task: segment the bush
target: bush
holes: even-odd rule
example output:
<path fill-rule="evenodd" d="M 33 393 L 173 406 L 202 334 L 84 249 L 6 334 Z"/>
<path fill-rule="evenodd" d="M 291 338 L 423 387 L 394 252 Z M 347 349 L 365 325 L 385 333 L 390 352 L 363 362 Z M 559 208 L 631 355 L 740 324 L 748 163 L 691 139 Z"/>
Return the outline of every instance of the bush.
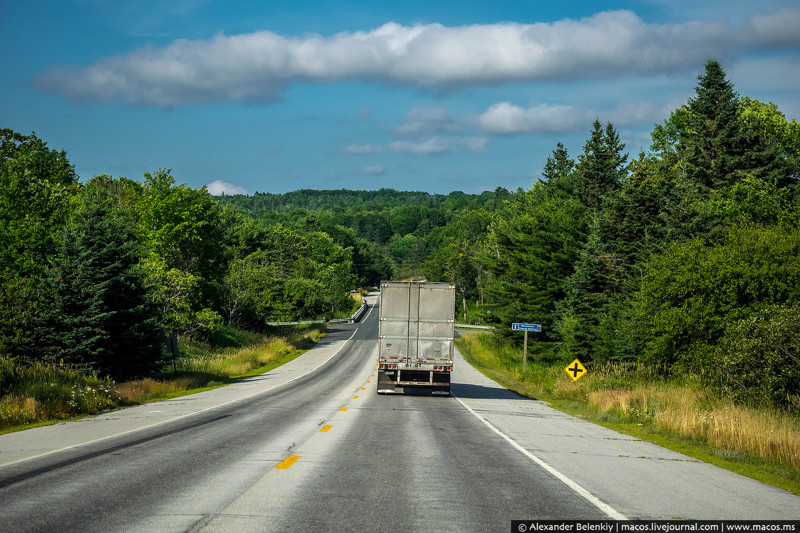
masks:
<path fill-rule="evenodd" d="M 779 406 L 800 408 L 800 305 L 796 303 L 791 305 L 778 305 L 769 307 L 757 315 L 737 321 L 726 333 L 717 351 L 719 377 L 722 387 L 736 399 L 754 404 L 766 402 Z"/>
<path fill-rule="evenodd" d="M 643 346 L 643 359 L 648 362 L 662 362 L 692 371 L 701 371 L 715 364 L 715 349 L 731 324 L 760 314 L 763 309 L 771 305 L 800 301 L 800 232 L 794 229 L 740 226 L 729 229 L 722 243 L 709 244 L 697 239 L 669 246 L 662 254 L 653 256 L 647 263 L 642 283 L 640 305 L 636 307 L 638 340 Z"/>

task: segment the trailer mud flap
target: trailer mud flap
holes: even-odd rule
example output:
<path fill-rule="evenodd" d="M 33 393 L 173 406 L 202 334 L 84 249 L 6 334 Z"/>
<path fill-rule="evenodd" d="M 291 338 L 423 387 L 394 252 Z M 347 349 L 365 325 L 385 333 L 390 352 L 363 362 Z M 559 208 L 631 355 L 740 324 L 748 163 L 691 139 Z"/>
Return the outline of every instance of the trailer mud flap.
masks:
<path fill-rule="evenodd" d="M 403 394 L 403 388 L 396 385 L 396 379 L 397 371 L 390 372 L 380 371 L 379 370 L 377 384 L 377 394 Z"/>

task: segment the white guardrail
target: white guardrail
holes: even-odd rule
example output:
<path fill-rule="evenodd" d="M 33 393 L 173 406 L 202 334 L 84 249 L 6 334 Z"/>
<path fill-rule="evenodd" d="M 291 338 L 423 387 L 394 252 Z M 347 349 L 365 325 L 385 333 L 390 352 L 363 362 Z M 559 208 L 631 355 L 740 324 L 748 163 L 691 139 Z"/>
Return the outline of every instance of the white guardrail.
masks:
<path fill-rule="evenodd" d="M 327 323 L 331 324 L 342 323 L 352 323 L 360 321 L 368 307 L 367 303 L 363 301 L 362 305 L 351 317 L 342 319 L 320 320 L 299 321 L 281 322 L 267 322 L 266 324 L 272 326 L 300 325 L 311 324 L 318 324 Z"/>

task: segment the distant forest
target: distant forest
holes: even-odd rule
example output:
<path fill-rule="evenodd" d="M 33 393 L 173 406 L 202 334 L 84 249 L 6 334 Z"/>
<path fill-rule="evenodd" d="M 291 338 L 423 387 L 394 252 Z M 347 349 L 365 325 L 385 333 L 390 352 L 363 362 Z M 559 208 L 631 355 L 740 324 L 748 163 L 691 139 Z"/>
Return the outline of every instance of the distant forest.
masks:
<path fill-rule="evenodd" d="M 612 123 L 587 124 L 588 137 L 580 154 L 571 154 L 557 141 L 538 182 L 513 192 L 500 188 L 480 194 L 337 190 L 211 197 L 206 190 L 179 184 L 167 169 L 145 174 L 142 181 L 101 175 L 80 183 L 65 153 L 52 150 L 36 137 L 2 129 L 0 166 L 0 355 L 25 365 L 37 361 L 77 365 L 117 377 L 149 374 L 161 363 L 163 333 L 205 336 L 222 322 L 248 329 L 264 329 L 266 321 L 343 316 L 353 310 L 348 290 L 376 285 L 382 279 L 419 278 L 457 283 L 459 320 L 494 325 L 498 335 L 507 335 L 510 322 L 541 322 L 544 331 L 532 348 L 538 358 L 560 364 L 579 356 L 582 361 L 638 361 L 669 372 L 696 373 L 737 399 L 800 407 L 800 126 L 773 105 L 737 94 L 719 62 L 710 59 L 699 77 L 694 96 L 653 129 L 651 149 L 630 156 Z"/>

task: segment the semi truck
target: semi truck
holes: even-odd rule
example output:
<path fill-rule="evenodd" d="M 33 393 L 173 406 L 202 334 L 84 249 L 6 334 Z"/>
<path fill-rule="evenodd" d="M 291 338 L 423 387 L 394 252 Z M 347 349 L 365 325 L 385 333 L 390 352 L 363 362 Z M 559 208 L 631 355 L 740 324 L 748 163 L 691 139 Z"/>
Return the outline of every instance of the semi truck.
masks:
<path fill-rule="evenodd" d="M 451 283 L 416 281 L 382 281 L 381 285 L 379 315 L 379 344 L 377 394 L 401 394 L 411 389 L 427 390 L 434 394 L 449 395 L 454 352 L 455 285 Z"/>

